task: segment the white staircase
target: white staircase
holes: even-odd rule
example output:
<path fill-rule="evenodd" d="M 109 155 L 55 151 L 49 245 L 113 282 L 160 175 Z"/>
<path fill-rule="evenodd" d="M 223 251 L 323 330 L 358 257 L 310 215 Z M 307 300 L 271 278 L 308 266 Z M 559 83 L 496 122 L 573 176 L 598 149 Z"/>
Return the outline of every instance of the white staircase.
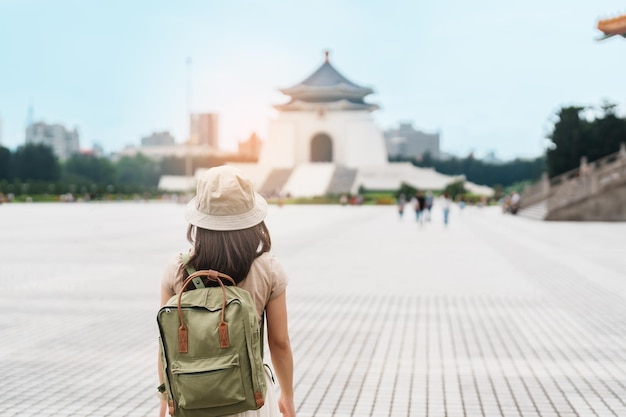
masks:
<path fill-rule="evenodd" d="M 548 212 L 547 199 L 531 205 L 519 210 L 518 215 L 529 219 L 536 220 L 545 220 Z"/>
<path fill-rule="evenodd" d="M 282 190 L 282 194 L 288 194 L 294 197 L 309 197 L 326 195 L 327 191 L 335 170 L 335 165 L 331 163 L 311 163 L 297 166 L 291 174 Z"/>

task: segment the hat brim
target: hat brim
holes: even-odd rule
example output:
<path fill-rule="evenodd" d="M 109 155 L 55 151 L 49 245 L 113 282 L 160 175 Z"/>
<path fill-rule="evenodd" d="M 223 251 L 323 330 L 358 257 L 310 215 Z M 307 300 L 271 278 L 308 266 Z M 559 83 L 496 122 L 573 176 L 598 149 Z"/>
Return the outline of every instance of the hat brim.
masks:
<path fill-rule="evenodd" d="M 255 192 L 255 204 L 253 208 L 246 213 L 233 215 L 209 215 L 198 210 L 198 199 L 196 195 L 187 205 L 185 212 L 185 219 L 191 224 L 198 227 L 211 230 L 221 231 L 240 230 L 249 228 L 257 225 L 265 219 L 268 211 L 268 206 L 267 202 L 262 196 Z"/>

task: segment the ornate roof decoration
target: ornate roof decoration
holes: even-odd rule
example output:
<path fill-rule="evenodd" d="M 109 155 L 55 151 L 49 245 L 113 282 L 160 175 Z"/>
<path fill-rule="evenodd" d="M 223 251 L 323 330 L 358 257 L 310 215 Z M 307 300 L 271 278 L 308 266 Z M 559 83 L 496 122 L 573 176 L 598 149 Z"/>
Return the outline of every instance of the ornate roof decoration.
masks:
<path fill-rule="evenodd" d="M 367 110 L 372 111 L 378 109 L 377 105 L 363 102 L 364 97 L 375 92 L 371 88 L 358 85 L 344 77 L 329 61 L 329 52 L 325 51 L 325 62 L 312 74 L 303 81 L 289 88 L 280 89 L 281 93 L 291 96 L 292 100 L 288 104 L 273 106 L 280 110 L 301 110 L 316 109 L 323 107 L 329 110 Z"/>
<path fill-rule="evenodd" d="M 602 20 L 598 21 L 597 28 L 604 33 L 604 36 L 597 40 L 606 39 L 616 35 L 619 35 L 626 38 L 626 15 L 616 17 Z"/>

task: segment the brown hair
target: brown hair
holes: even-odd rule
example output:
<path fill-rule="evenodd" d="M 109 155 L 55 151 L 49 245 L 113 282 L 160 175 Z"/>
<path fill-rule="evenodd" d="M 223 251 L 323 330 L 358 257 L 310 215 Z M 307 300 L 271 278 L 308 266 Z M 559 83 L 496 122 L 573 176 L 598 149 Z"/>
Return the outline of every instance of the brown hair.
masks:
<path fill-rule="evenodd" d="M 230 276 L 238 283 L 244 280 L 248 274 L 253 261 L 258 257 L 271 249 L 271 240 L 269 232 L 264 222 L 247 229 L 227 231 L 216 231 L 189 225 L 187 232 L 187 240 L 194 245 L 194 250 L 188 262 L 197 270 L 211 269 L 221 272 Z M 206 279 L 205 284 L 213 286 L 218 284 Z M 190 275 L 183 269 L 183 280 Z"/>

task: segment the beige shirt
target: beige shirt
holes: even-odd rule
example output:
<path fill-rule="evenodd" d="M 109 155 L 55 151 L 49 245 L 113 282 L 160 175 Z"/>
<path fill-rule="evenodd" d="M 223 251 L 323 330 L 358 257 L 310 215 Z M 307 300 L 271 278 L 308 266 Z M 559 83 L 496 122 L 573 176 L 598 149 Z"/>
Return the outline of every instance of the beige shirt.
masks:
<path fill-rule="evenodd" d="M 260 318 L 268 302 L 281 294 L 285 291 L 288 281 L 287 275 L 279 262 L 273 254 L 265 252 L 254 261 L 246 278 L 238 284 L 238 287 L 245 289 L 251 294 L 256 306 L 258 316 Z M 162 281 L 162 286 L 175 294 L 179 293 L 182 287 L 183 282 L 182 267 L 182 254 L 179 254 L 168 264 L 164 273 Z"/>

